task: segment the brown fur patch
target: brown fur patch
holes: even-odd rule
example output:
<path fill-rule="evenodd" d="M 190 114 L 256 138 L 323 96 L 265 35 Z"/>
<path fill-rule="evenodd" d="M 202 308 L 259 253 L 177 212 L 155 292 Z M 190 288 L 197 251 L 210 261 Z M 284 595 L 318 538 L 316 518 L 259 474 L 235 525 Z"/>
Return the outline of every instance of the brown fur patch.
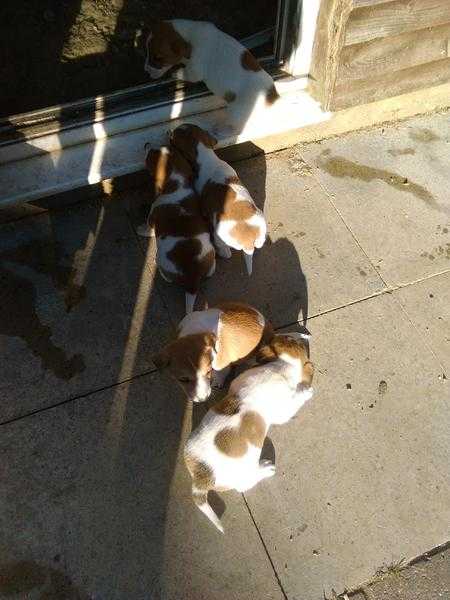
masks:
<path fill-rule="evenodd" d="M 217 433 L 214 440 L 217 447 L 220 451 L 229 456 L 235 458 L 239 458 L 245 455 L 248 449 L 249 444 L 261 448 L 265 439 L 266 431 L 266 423 L 260 414 L 254 411 L 250 411 L 243 414 L 238 428 L 225 428 Z"/>
<path fill-rule="evenodd" d="M 257 211 L 255 207 L 251 202 L 239 200 L 236 193 L 229 185 L 225 184 L 208 181 L 201 195 L 200 200 L 202 213 L 211 220 L 215 215 L 218 220 L 223 220 L 244 221 L 254 216 Z"/>
<path fill-rule="evenodd" d="M 241 64 L 244 69 L 250 71 L 256 72 L 261 70 L 262 68 L 256 59 L 249 50 L 244 50 L 241 55 Z"/>
<path fill-rule="evenodd" d="M 255 242 L 259 235 L 259 227 L 247 224 L 246 221 L 257 213 L 256 207 L 250 202 L 239 199 L 236 192 L 229 185 L 210 181 L 205 186 L 200 200 L 203 214 L 210 222 L 215 220 L 219 222 L 222 220 L 235 221 L 236 225 L 231 229 L 230 233 L 239 244 L 244 248 L 250 251 L 254 249 Z M 236 177 L 232 183 L 242 183 Z"/>
<path fill-rule="evenodd" d="M 239 413 L 240 401 L 237 396 L 231 394 L 228 395 L 220 401 L 215 404 L 212 408 L 213 411 L 219 414 L 231 416 Z"/>
<path fill-rule="evenodd" d="M 212 349 L 214 347 L 216 339 L 215 335 L 208 333 L 200 333 L 181 337 L 166 345 L 157 355 L 153 357 L 153 361 L 158 369 L 168 367 L 172 375 L 178 379 L 182 377 L 195 379 L 197 371 L 206 376 L 211 373 Z"/>
<path fill-rule="evenodd" d="M 191 44 L 185 40 L 175 29 L 171 23 L 166 21 L 161 21 L 152 28 L 151 40 L 147 40 L 148 59 L 152 67 L 159 68 L 176 65 L 190 58 L 192 50 Z"/>
<path fill-rule="evenodd" d="M 172 174 L 179 174 L 184 178 L 187 187 L 192 184 L 193 174 L 192 168 L 188 162 L 177 149 L 170 149 L 166 152 L 161 149 L 150 149 L 147 154 L 146 159 L 146 166 L 153 180 L 156 195 L 172 193 L 178 189 L 179 183 L 175 179 L 171 179 Z"/>
<path fill-rule="evenodd" d="M 193 480 L 193 485 L 200 490 L 204 490 L 206 491 L 214 487 L 214 474 L 211 468 L 205 463 L 185 453 L 184 458 L 186 466 Z"/>
<path fill-rule="evenodd" d="M 225 92 L 224 96 L 224 100 L 228 103 L 232 103 L 236 98 L 236 93 L 230 90 L 229 90 Z"/>
<path fill-rule="evenodd" d="M 219 321 L 221 325 L 217 344 L 218 350 L 215 362 L 217 370 L 221 370 L 230 364 L 243 360 L 249 356 L 258 346 L 261 340 L 264 329 L 264 325 L 260 321 L 259 313 L 249 305 L 229 302 L 217 305 L 217 308 L 223 310 Z"/>
<path fill-rule="evenodd" d="M 309 359 L 306 344 L 281 334 L 276 334 L 268 344 L 260 347 L 257 352 L 256 359 L 258 363 L 263 364 L 276 360 L 280 355 L 285 354 L 289 355 L 294 359 L 298 359 L 302 365 L 302 383 L 307 386 L 311 385 L 314 373 L 314 368 L 312 363 Z"/>
<path fill-rule="evenodd" d="M 202 260 L 197 260 L 201 253 L 202 247 L 201 243 L 197 238 L 183 240 L 177 243 L 170 252 L 167 253 L 167 257 L 175 266 L 178 272 L 176 274 L 164 271 L 165 276 L 171 281 L 178 284 L 186 291 L 193 294 L 199 290 L 201 280 L 205 278 L 211 266 L 214 255 L 213 251 L 207 254 Z"/>
<path fill-rule="evenodd" d="M 233 184 L 237 184 L 242 185 L 242 183 L 238 176 L 237 175 L 233 175 L 226 178 L 224 183 L 229 185 Z"/>
<path fill-rule="evenodd" d="M 191 214 L 185 214 L 180 210 L 180 205 L 171 204 L 157 206 L 151 213 L 151 221 L 155 228 L 156 238 L 162 238 L 167 236 L 182 237 L 193 237 L 200 234 L 209 232 L 209 227 L 206 221 L 201 215 Z"/>
<path fill-rule="evenodd" d="M 256 226 L 250 225 L 244 222 L 245 223 L 237 223 L 230 231 L 231 236 L 245 249 L 251 251 L 255 248 L 255 241 L 257 240 L 259 233 L 259 228 Z"/>
<path fill-rule="evenodd" d="M 272 85 L 266 93 L 266 102 L 269 106 L 270 105 L 274 104 L 280 97 L 275 87 L 275 85 Z"/>
<path fill-rule="evenodd" d="M 199 167 L 197 160 L 197 146 L 199 142 L 203 143 L 206 147 L 214 148 L 217 143 L 217 139 L 204 129 L 192 124 L 185 124 L 173 130 L 171 137 L 171 145 L 179 150 L 186 159 L 187 159 L 196 173 Z"/>

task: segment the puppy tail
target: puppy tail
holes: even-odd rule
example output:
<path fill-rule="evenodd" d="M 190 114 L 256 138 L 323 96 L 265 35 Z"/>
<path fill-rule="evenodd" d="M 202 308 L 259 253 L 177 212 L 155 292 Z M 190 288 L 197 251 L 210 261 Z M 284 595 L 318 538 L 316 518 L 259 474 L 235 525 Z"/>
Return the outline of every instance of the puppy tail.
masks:
<path fill-rule="evenodd" d="M 195 303 L 197 297 L 197 293 L 194 294 L 187 292 L 185 294 L 185 304 L 186 314 L 192 313 L 194 309 Z"/>
<path fill-rule="evenodd" d="M 207 491 L 203 490 L 198 490 L 193 488 L 192 494 L 193 500 L 196 505 L 202 511 L 221 533 L 224 533 L 224 530 L 220 520 L 217 516 L 208 502 Z"/>

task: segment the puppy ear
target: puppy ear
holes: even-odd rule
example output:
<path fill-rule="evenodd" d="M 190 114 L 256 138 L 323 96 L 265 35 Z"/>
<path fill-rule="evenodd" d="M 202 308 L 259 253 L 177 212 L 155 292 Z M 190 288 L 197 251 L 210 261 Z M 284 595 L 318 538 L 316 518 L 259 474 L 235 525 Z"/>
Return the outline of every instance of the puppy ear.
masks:
<path fill-rule="evenodd" d="M 218 141 L 214 136 L 207 131 L 203 130 L 202 140 L 201 141 L 208 147 L 213 148 L 217 145 Z"/>
<path fill-rule="evenodd" d="M 146 159 L 146 166 L 154 182 L 155 190 L 157 194 L 161 193 L 168 176 L 168 152 L 163 152 L 162 149 L 150 149 L 147 154 Z"/>
<path fill-rule="evenodd" d="M 152 360 L 157 369 L 161 370 L 166 367 L 170 364 L 170 345 L 163 348 L 160 352 L 152 357 Z"/>
<path fill-rule="evenodd" d="M 185 41 L 181 36 L 177 36 L 171 43 L 171 48 L 174 54 L 179 56 L 183 58 L 190 59 L 192 50 L 191 44 Z"/>
<path fill-rule="evenodd" d="M 211 333 L 206 333 L 204 337 L 205 343 L 208 348 L 212 348 L 215 349 L 216 345 L 217 339 L 216 335 Z"/>

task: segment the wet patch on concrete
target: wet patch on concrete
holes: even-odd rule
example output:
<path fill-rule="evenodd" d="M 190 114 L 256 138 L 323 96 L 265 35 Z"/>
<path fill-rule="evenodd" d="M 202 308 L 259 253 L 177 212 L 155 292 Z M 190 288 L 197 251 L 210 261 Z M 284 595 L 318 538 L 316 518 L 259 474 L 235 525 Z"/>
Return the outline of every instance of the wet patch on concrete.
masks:
<path fill-rule="evenodd" d="M 409 180 L 408 178 L 389 171 L 354 162 L 340 156 L 331 156 L 330 150 L 325 150 L 319 157 L 318 161 L 319 167 L 334 177 L 342 178 L 347 177 L 367 182 L 379 180 L 384 182 L 391 187 L 399 191 L 410 193 L 434 208 L 439 210 L 441 208 L 431 193 L 424 187 Z"/>
<path fill-rule="evenodd" d="M 394 157 L 408 155 L 414 155 L 416 151 L 412 148 L 401 148 L 397 149 L 389 149 L 387 153 Z"/>
<path fill-rule="evenodd" d="M 427 258 L 432 261 L 439 257 L 440 258 L 445 257 L 446 259 L 450 259 L 450 243 L 447 243 L 434 247 L 431 252 L 427 251 L 421 252 L 420 257 Z"/>
<path fill-rule="evenodd" d="M 0 334 L 21 338 L 33 354 L 41 360 L 42 367 L 63 380 L 68 380 L 85 369 L 85 363 L 82 355 L 77 354 L 69 358 L 64 350 L 53 344 L 51 328 L 42 322 L 36 309 L 38 296 L 34 282 L 14 271 L 14 265 L 24 266 L 50 278 L 54 286 L 63 296 L 66 312 L 73 310 L 86 296 L 86 287 L 75 282 L 77 272 L 75 268 L 63 263 L 70 259 L 58 242 L 43 240 L 31 240 L 14 248 L 6 249 L 0 253 L 0 275 L 3 303 L 0 319 Z"/>
<path fill-rule="evenodd" d="M 58 599 L 71 600 L 88 600 L 89 596 L 81 593 L 73 584 L 69 577 L 63 572 L 54 568 L 41 565 L 33 561 L 18 561 L 0 565 L 0 594 L 2 598 L 12 597 L 21 594 L 21 598 L 29 598 L 28 594 L 37 588 L 41 588 L 39 598 L 41 600 L 54 600 Z"/>
<path fill-rule="evenodd" d="M 77 271 L 73 266 L 71 267 L 64 264 L 64 260 L 68 259 L 69 255 L 64 252 L 60 244 L 55 241 L 33 240 L 12 249 L 0 252 L 0 259 L 2 262 L 7 261 L 29 267 L 39 274 L 49 275 L 56 289 L 63 293 L 64 301 L 66 308 L 68 313 L 86 297 L 86 290 L 83 285 L 79 285 L 75 282 Z"/>
<path fill-rule="evenodd" d="M 429 129 L 425 128 L 416 128 L 408 131 L 408 134 L 411 139 L 418 142 L 424 142 L 426 143 L 436 141 L 440 139 L 436 134 Z"/>
<path fill-rule="evenodd" d="M 57 377 L 64 380 L 68 380 L 85 369 L 85 363 L 82 355 L 77 354 L 69 359 L 64 350 L 55 345 L 51 340 L 52 332 L 50 328 L 42 322 L 36 310 L 37 298 L 36 288 L 32 282 L 4 267 L 0 267 L 0 280 L 4 294 L 0 314 L 0 335 L 19 338 L 23 340 L 33 355 L 40 359 L 43 368 L 50 371 Z"/>

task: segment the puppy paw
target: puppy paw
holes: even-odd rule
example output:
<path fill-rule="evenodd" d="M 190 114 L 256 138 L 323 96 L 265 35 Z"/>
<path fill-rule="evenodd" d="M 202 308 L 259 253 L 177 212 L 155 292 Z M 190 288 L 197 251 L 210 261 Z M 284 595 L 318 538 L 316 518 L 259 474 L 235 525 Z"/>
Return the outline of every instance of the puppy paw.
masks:
<path fill-rule="evenodd" d="M 222 258 L 227 259 L 231 258 L 232 254 L 231 249 L 228 247 L 224 247 L 226 246 L 222 247 L 217 247 L 216 249 L 216 253 Z"/>
<path fill-rule="evenodd" d="M 154 238 L 155 236 L 155 229 L 147 224 L 143 224 L 139 226 L 138 226 L 136 231 L 139 236 L 144 237 Z"/>
<path fill-rule="evenodd" d="M 271 477 L 275 474 L 276 470 L 274 462 L 273 464 L 270 460 L 265 459 L 260 462 L 260 468 L 264 477 L 266 478 Z"/>

